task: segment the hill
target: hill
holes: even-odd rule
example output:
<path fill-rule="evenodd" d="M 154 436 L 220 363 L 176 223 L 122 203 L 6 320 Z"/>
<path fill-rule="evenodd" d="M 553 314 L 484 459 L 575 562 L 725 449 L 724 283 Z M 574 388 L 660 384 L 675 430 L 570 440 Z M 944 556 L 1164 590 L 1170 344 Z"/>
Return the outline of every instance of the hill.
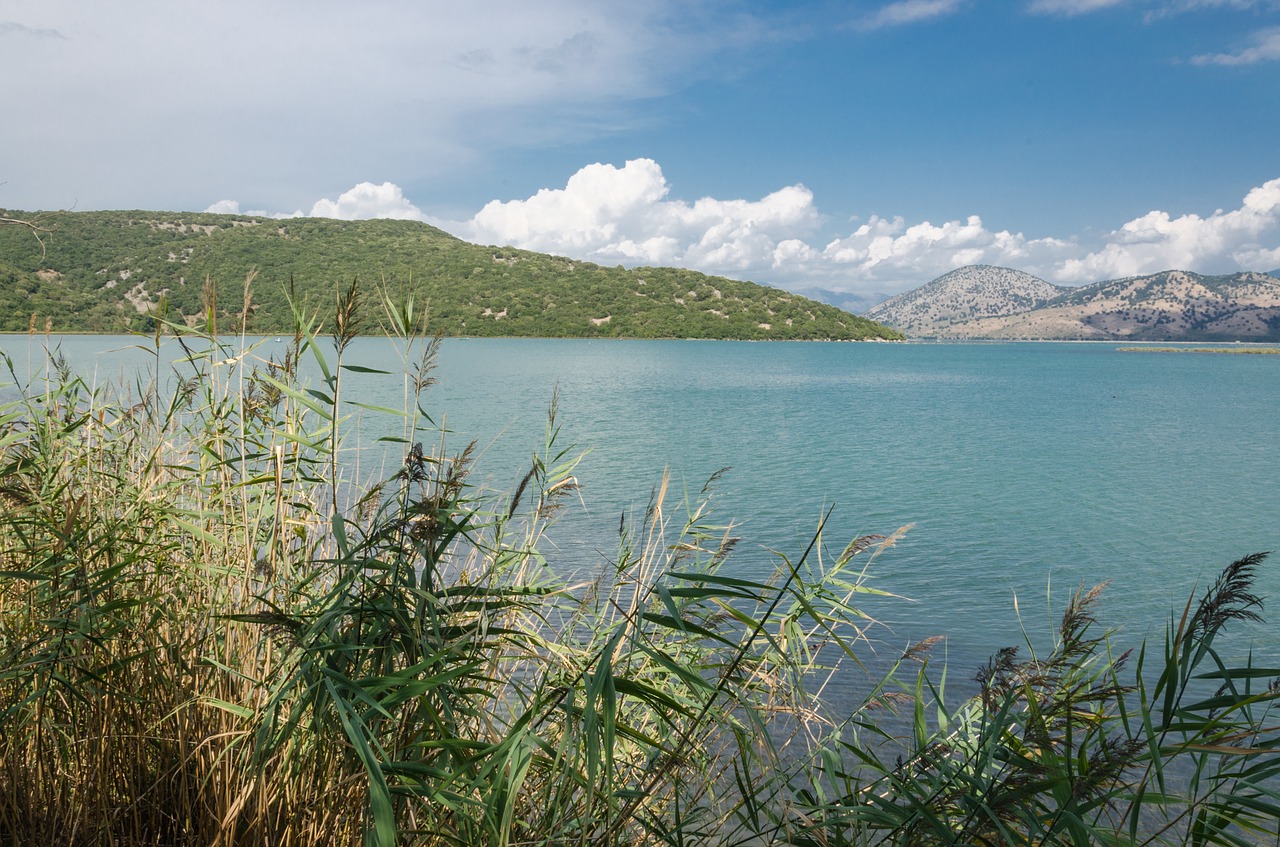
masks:
<path fill-rule="evenodd" d="M 220 327 L 239 329 L 242 315 L 249 332 L 270 334 L 288 330 L 292 323 L 286 294 L 292 281 L 298 302 L 325 317 L 332 311 L 336 290 L 359 278 L 363 287 L 413 292 L 417 302 L 429 304 L 431 331 L 457 336 L 634 337 L 769 339 L 897 339 L 900 334 L 869 320 L 779 289 L 673 268 L 612 268 L 511 248 L 473 245 L 420 222 L 390 220 L 272 219 L 238 215 L 136 211 L 35 213 L 2 211 L 0 217 L 37 221 L 44 231 L 45 253 L 26 227 L 0 226 L 0 332 L 51 328 L 55 331 L 120 332 L 149 330 L 163 298 L 170 320 L 203 321 L 206 279 L 215 292 Z M 245 305 L 244 280 L 256 270 L 249 303 Z"/>
<path fill-rule="evenodd" d="M 1007 268 L 979 265 L 972 265 L 956 269 L 923 286 L 896 296 L 868 310 L 865 315 L 916 336 L 950 336 L 955 325 L 987 317 L 1011 315 L 1027 311 L 1048 302 L 1068 290 L 1051 284 L 1027 273 Z"/>
<path fill-rule="evenodd" d="M 1060 288 L 1007 268 L 964 267 L 880 305 L 866 314 L 915 336 L 1008 339 L 1065 339 L 1187 341 L 1280 341 L 1280 278 L 1255 272 L 1210 277 L 1181 270 L 1101 282 L 1078 288 Z"/>
<path fill-rule="evenodd" d="M 1043 306 L 1023 313 L 963 322 L 952 326 L 952 334 L 988 338 L 1059 338 L 1112 340 L 1185 341 L 1280 341 L 1280 280 L 1266 274 L 1248 272 L 1229 275 L 1209 276 L 1176 270 L 1117 280 L 1109 280 L 1070 290 Z"/>

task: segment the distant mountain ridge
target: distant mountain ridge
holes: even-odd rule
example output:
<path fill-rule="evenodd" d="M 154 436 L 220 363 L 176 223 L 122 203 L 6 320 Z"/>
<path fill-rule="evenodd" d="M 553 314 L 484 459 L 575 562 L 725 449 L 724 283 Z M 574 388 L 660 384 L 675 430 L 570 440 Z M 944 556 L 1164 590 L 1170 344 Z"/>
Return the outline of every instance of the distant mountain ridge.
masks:
<path fill-rule="evenodd" d="M 794 293 L 813 300 L 831 305 L 856 314 L 866 314 L 870 309 L 891 298 L 892 295 L 882 293 L 862 294 L 815 287 L 793 289 Z"/>
<path fill-rule="evenodd" d="M 971 265 L 956 269 L 923 286 L 896 296 L 868 310 L 865 314 L 873 319 L 895 327 L 911 335 L 933 336 L 951 334 L 952 328 L 973 320 L 1017 314 L 1042 306 L 1070 290 L 1014 269 L 983 265 Z"/>
<path fill-rule="evenodd" d="M 959 338 L 1231 341 L 1235 340 L 1280 341 L 1280 278 L 1257 272 L 1212 276 L 1177 270 L 1096 283 L 1078 288 L 1062 288 L 1010 269 L 969 265 L 869 310 L 868 315 L 914 336 Z"/>

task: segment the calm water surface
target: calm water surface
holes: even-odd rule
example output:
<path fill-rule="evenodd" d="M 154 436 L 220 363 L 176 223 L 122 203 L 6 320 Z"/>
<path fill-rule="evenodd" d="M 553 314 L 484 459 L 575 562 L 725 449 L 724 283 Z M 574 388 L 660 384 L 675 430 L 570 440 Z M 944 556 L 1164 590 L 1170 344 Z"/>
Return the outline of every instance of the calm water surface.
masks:
<path fill-rule="evenodd" d="M 733 468 L 716 487 L 719 517 L 740 522 L 734 568 L 760 574 L 773 563 L 768 548 L 799 555 L 827 507 L 836 507 L 826 536 L 836 548 L 857 533 L 887 533 L 912 523 L 905 540 L 875 561 L 871 583 L 908 599 L 871 601 L 866 609 L 887 624 L 878 648 L 888 655 L 922 636 L 946 634 L 949 659 L 963 675 L 1001 645 L 1022 643 L 1024 630 L 1042 644 L 1065 600 L 1078 586 L 1108 581 L 1103 623 L 1125 626 L 1119 640 L 1127 646 L 1162 631 L 1171 610 L 1240 554 L 1280 548 L 1280 357 L 1119 353 L 1114 344 L 862 344 L 458 339 L 445 341 L 427 405 L 453 432 L 454 447 L 478 440 L 481 478 L 506 490 L 515 486 L 541 442 L 547 406 L 558 386 L 563 439 L 589 451 L 579 470 L 584 502 L 560 523 L 551 557 L 568 570 L 592 570 L 615 550 L 619 514 L 642 511 L 666 467 L 677 485 L 695 493 L 721 467 Z M 66 337 L 61 346 L 76 371 L 108 380 L 145 363 L 126 338 Z M 400 407 L 399 380 L 353 375 L 348 387 L 368 402 Z M 349 362 L 381 368 L 396 361 L 387 341 L 363 338 L 354 345 Z M 1233 649 L 1253 647 L 1273 660 L 1280 658 L 1280 631 L 1270 624 L 1251 628 Z M 41 340 L 10 336 L 0 342 L 19 367 L 42 361 Z M 1279 552 L 1259 581 L 1262 592 L 1280 606 Z M 285 346 L 268 338 L 262 352 Z"/>

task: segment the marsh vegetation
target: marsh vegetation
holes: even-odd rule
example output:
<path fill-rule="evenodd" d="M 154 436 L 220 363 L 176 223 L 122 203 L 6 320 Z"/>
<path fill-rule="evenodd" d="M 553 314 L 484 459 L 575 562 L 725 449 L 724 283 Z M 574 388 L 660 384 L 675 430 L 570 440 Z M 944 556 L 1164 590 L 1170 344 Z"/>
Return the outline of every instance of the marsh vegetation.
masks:
<path fill-rule="evenodd" d="M 737 532 L 711 509 L 710 490 L 676 499 L 665 480 L 617 527 L 616 546 L 589 582 L 570 582 L 554 562 L 555 516 L 575 499 L 577 454 L 562 444 L 552 397 L 543 441 L 507 492 L 473 487 L 471 447 L 451 444 L 430 402 L 434 349 L 413 299 L 343 288 L 325 329 L 295 304 L 292 342 L 278 359 L 218 333 L 213 303 L 202 326 L 172 325 L 188 353 L 171 374 L 162 363 L 126 386 L 90 387 L 53 354 L 43 377 L 10 388 L 0 427 L 0 843 L 78 845 L 802 844 L 1276 844 L 1280 809 L 1276 670 L 1221 658 L 1214 643 L 1227 626 L 1261 612 L 1251 581 L 1263 555 L 1244 556 L 1170 618 L 1163 642 L 1124 653 L 1094 623 L 1100 588 L 1075 595 L 1047 651 L 1003 651 L 977 674 L 976 695 L 952 703 L 926 642 L 885 665 L 865 666 L 867 575 L 896 535 L 830 539 L 823 528 L 776 556 L 773 575 L 751 580 L 733 572 Z M 381 481 L 354 477 L 349 461 L 354 410 L 395 419 L 398 468 Z M 375 326 L 397 340 L 401 367 L 377 370 L 345 361 L 351 339 Z M 369 408 L 347 398 L 350 375 L 400 383 L 403 408 Z M 836 672 L 866 679 L 856 703 L 833 706 L 823 685 Z M 298 376 L 304 359 L 321 375 L 314 383 Z"/>

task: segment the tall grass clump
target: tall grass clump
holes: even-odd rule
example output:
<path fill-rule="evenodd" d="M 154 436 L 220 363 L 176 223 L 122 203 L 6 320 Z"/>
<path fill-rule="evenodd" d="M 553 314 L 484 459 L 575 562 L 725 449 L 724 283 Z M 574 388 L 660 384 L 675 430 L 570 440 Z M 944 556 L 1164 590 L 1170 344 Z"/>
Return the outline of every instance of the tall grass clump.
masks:
<path fill-rule="evenodd" d="M 1168 626 L 1162 650 L 1115 654 L 1109 636 L 1096 634 L 1095 610 L 1103 587 L 1077 593 L 1066 606 L 1054 644 L 1046 655 L 1020 658 L 1015 647 L 1002 650 L 975 674 L 979 693 L 952 710 L 945 707 L 941 692 L 922 667 L 906 700 L 911 729 L 903 740 L 907 751 L 887 759 L 866 745 L 841 740 L 799 789 L 808 802 L 812 826 L 796 843 L 829 844 L 1245 845 L 1280 844 L 1280 669 L 1224 660 L 1214 644 L 1232 620 L 1260 621 L 1261 599 L 1251 591 L 1255 570 L 1267 554 L 1252 554 L 1230 564 L 1197 603 L 1193 600 Z M 883 729 L 859 717 L 853 722 L 874 736 Z"/>
<path fill-rule="evenodd" d="M 476 489 L 470 484 L 471 448 L 450 452 L 425 403 L 435 345 L 423 340 L 412 301 L 373 303 L 404 359 L 399 375 L 350 365 L 344 353 L 367 318 L 355 286 L 341 292 L 328 336 L 302 313 L 284 357 L 262 361 L 253 345 L 217 334 L 212 289 L 205 327 L 171 326 L 186 355 L 167 373 L 156 334 L 152 373 L 125 386 L 89 386 L 54 355 L 45 376 L 18 385 L 0 414 L 0 711 L 0 841 L 15 844 L 293 844 L 652 843 L 714 836 L 740 828 L 741 788 L 771 781 L 788 742 L 803 743 L 818 713 L 805 685 L 825 646 L 851 657 L 862 623 L 850 601 L 862 588 L 855 564 L 867 541 L 832 555 L 817 542 L 766 582 L 732 578 L 721 573 L 735 540 L 702 503 L 671 501 L 664 479 L 643 513 L 619 525 L 618 550 L 586 584 L 569 584 L 542 552 L 544 533 L 576 489 L 574 456 L 559 444 L 554 401 L 542 446 L 508 495 Z M 393 475 L 372 485 L 353 476 L 351 414 L 392 415 L 401 433 L 388 440 L 401 459 Z M 373 409 L 347 398 L 344 377 L 401 379 L 407 396 L 403 410 Z"/>
<path fill-rule="evenodd" d="M 619 522 L 615 551 L 582 583 L 546 553 L 556 515 L 577 499 L 576 455 L 561 444 L 554 397 L 542 444 L 506 493 L 475 486 L 470 445 L 451 446 L 428 404 L 435 348 L 411 299 L 365 297 L 355 284 L 340 291 L 326 330 L 299 309 L 286 353 L 269 359 L 244 338 L 219 335 L 212 287 L 203 327 L 169 326 L 185 354 L 168 367 L 158 334 L 143 343 L 156 357 L 148 375 L 119 386 L 88 385 L 54 354 L 43 376 L 19 379 L 0 411 L 0 844 L 104 845 L 961 844 L 1277 843 L 1275 671 L 1222 661 L 1213 641 L 1231 621 L 1257 615 L 1250 579 L 1261 558 L 1241 559 L 1170 627 L 1163 651 L 1138 652 L 1132 673 L 1093 627 L 1094 592 L 1072 601 L 1049 656 L 998 655 L 980 675 L 979 696 L 949 708 L 922 647 L 875 673 L 863 666 L 873 622 L 858 610 L 866 566 L 894 537 L 866 536 L 828 547 L 822 524 L 764 579 L 743 578 L 730 568 L 738 538 L 711 510 L 707 494 L 677 499 L 663 478 L 643 509 Z M 395 470 L 372 482 L 358 468 L 357 414 L 389 418 Z M 352 339 L 380 325 L 402 357 L 396 372 L 348 363 Z M 400 380 L 403 408 L 377 408 L 349 398 L 350 378 Z M 837 671 L 866 681 L 854 702 L 825 703 L 822 686 Z"/>

